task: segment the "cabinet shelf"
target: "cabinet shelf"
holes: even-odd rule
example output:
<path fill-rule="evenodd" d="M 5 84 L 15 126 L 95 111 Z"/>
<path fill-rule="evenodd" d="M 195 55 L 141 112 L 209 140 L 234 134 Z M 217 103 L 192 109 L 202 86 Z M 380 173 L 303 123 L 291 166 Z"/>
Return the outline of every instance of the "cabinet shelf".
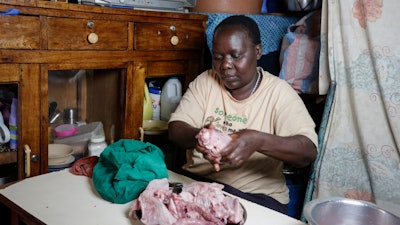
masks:
<path fill-rule="evenodd" d="M 16 163 L 17 161 L 17 152 L 15 151 L 11 151 L 9 152 L 0 152 L 0 165 L 10 164 L 12 163 Z"/>

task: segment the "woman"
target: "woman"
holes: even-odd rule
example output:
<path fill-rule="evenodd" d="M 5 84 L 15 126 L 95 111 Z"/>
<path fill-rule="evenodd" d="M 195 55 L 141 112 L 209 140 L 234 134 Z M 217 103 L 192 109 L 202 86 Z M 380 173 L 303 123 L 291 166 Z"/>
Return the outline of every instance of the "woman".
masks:
<path fill-rule="evenodd" d="M 185 149 L 191 149 L 187 165 L 184 168 L 192 173 L 227 185 L 244 193 L 240 196 L 286 214 L 289 200 L 288 190 L 283 173 L 283 163 L 301 167 L 307 166 L 315 160 L 317 153 L 317 136 L 314 130 L 315 125 L 304 104 L 296 92 L 284 81 L 257 67 L 257 62 L 261 56 L 262 49 L 259 30 L 257 24 L 249 17 L 238 15 L 228 17 L 217 26 L 214 32 L 212 53 L 213 59 L 213 69 L 203 72 L 190 84 L 177 109 L 171 116 L 169 123 L 169 139 Z M 215 162 L 213 158 L 209 156 L 207 149 L 199 144 L 196 136 L 204 126 L 213 128 L 228 134 L 231 138 L 229 144 L 221 150 L 222 159 L 219 172 L 215 171 L 213 166 Z"/>

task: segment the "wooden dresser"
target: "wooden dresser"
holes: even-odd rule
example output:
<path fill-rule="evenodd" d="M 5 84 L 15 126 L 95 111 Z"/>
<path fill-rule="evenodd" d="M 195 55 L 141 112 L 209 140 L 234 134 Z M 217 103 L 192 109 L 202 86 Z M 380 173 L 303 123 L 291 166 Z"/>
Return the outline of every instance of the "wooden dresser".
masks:
<path fill-rule="evenodd" d="M 172 76 L 178 76 L 185 88 L 203 69 L 203 54 L 205 46 L 205 29 L 207 16 L 197 14 L 121 9 L 44 1 L 0 0 L 0 12 L 6 12 L 11 9 L 19 10 L 19 14 L 0 16 L 0 84 L 13 84 L 18 86 L 18 148 L 16 152 L 0 153 L 0 164 L 18 163 L 18 179 L 41 174 L 48 172 L 48 145 L 50 141 L 49 102 L 56 99 L 61 111 L 72 103 L 78 108 L 83 120 L 87 122 L 99 121 L 103 123 L 107 141 L 125 138 L 139 139 L 139 129 L 142 125 L 144 87 L 146 79 L 166 79 Z M 76 75 L 81 70 L 85 71 L 86 78 L 77 82 L 72 74 Z M 24 154 L 30 150 L 29 155 Z"/>

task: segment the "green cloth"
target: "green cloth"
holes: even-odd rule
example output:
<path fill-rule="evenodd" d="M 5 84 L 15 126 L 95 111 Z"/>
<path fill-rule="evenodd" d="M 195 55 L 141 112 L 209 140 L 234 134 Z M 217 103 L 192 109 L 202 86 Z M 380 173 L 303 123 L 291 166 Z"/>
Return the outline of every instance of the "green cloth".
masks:
<path fill-rule="evenodd" d="M 150 181 L 154 179 L 168 178 L 168 174 L 163 152 L 156 146 L 150 143 L 146 143 L 135 140 L 128 140 L 122 139 L 110 145 L 102 152 L 96 165 L 93 170 L 93 174 L 92 178 L 96 189 L 102 198 L 111 202 L 123 204 L 138 198 L 140 194 L 144 191 Z"/>

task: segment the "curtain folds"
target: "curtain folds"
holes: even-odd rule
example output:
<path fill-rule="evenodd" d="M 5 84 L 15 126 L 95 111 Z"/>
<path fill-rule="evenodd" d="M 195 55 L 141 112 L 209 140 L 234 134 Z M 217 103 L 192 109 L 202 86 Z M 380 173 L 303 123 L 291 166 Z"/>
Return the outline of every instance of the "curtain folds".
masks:
<path fill-rule="evenodd" d="M 311 177 L 311 181 L 308 188 L 309 193 L 308 200 L 317 198 L 338 196 L 370 201 L 391 212 L 396 215 L 400 216 L 400 46 L 399 41 L 400 1 L 396 0 L 323 0 L 321 28 L 320 83 L 320 94 L 327 94 L 331 83 L 335 81 L 336 87 L 329 115 L 326 119 L 326 128 L 322 129 L 324 134 L 319 146 L 320 155 L 318 160 L 315 164 L 315 178 Z"/>

